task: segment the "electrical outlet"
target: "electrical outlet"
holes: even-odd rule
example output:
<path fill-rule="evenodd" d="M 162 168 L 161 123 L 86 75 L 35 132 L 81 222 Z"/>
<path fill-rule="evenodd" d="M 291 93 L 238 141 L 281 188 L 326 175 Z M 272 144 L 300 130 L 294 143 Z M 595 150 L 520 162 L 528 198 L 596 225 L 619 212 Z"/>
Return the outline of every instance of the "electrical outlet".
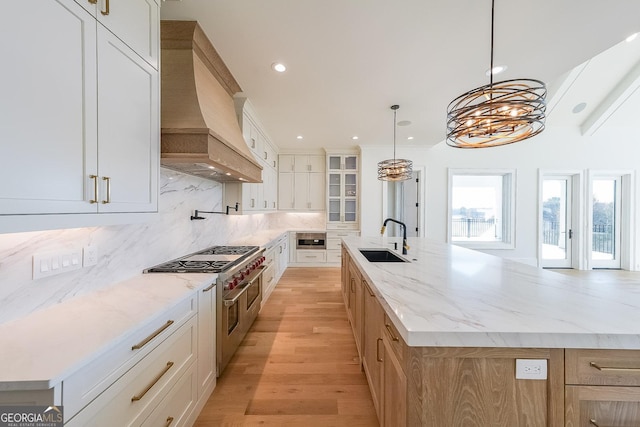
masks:
<path fill-rule="evenodd" d="M 84 247 L 83 252 L 83 267 L 86 267 L 96 265 L 98 262 L 98 247 L 95 245 L 92 245 Z"/>
<path fill-rule="evenodd" d="M 516 359 L 516 379 L 547 380 L 547 359 Z"/>

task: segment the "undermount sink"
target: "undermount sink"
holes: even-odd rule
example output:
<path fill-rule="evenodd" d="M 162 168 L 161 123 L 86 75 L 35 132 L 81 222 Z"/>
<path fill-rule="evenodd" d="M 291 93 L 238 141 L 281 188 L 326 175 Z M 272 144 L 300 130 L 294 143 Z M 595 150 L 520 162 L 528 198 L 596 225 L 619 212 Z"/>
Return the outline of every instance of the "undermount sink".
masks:
<path fill-rule="evenodd" d="M 371 262 L 408 262 L 408 261 L 398 256 L 390 250 L 384 249 L 358 249 L 366 259 Z"/>

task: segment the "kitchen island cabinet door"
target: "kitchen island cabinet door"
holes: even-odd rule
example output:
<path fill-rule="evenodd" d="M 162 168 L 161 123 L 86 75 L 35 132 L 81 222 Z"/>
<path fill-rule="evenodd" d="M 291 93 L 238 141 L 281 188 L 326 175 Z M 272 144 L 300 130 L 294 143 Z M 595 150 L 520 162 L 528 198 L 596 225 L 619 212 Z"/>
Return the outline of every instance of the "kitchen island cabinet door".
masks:
<path fill-rule="evenodd" d="M 90 175 L 97 175 L 97 151 L 96 27 L 95 20 L 82 7 L 72 0 L 41 1 L 36 8 L 31 2 L 13 1 L 6 4 L 0 17 L 0 26 L 6 36 L 0 39 L 0 54 L 5 65 L 0 70 L 0 92 L 3 100 L 0 104 L 0 126 L 3 142 L 0 146 L 0 179 L 5 185 L 0 186 L 0 215 L 66 213 L 97 213 L 96 204 L 88 203 L 93 197 L 93 183 Z"/>
<path fill-rule="evenodd" d="M 384 312 L 375 294 L 374 294 L 365 280 L 363 280 L 363 347 L 363 366 L 369 385 L 375 409 L 379 420 L 382 419 L 382 376 L 383 360 L 381 356 L 383 351 L 382 336 L 382 330 L 384 323 Z"/>
<path fill-rule="evenodd" d="M 407 378 L 398 359 L 395 355 L 390 343 L 389 337 L 385 334 L 383 340 L 384 349 L 382 354 L 383 372 L 382 416 L 383 422 L 380 424 L 384 427 L 402 427 L 407 426 Z M 428 424 L 433 426 L 446 424 Z"/>
<path fill-rule="evenodd" d="M 98 25 L 98 114 L 100 118 L 98 129 L 98 146 L 100 198 L 99 208 L 100 212 L 152 212 L 157 210 L 159 162 L 159 127 L 158 118 L 159 100 L 158 72 L 109 31 Z"/>

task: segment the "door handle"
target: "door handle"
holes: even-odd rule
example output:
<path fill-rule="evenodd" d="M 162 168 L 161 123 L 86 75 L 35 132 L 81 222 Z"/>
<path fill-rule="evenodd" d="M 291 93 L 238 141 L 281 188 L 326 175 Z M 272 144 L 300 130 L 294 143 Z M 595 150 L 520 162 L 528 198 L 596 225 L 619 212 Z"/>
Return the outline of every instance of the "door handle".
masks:
<path fill-rule="evenodd" d="M 571 239 L 572 239 L 572 237 L 573 233 L 571 229 L 569 229 L 568 232 L 568 238 Z"/>

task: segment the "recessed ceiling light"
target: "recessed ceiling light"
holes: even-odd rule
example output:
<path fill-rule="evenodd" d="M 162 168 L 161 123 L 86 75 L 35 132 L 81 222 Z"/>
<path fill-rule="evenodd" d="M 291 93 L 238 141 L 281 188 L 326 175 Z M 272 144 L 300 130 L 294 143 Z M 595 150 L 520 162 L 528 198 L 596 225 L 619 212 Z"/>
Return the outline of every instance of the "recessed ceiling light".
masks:
<path fill-rule="evenodd" d="M 231 173 L 228 172 L 224 175 L 231 176 Z"/>
<path fill-rule="evenodd" d="M 506 71 L 507 67 L 506 65 L 497 65 L 499 66 L 495 66 L 491 69 L 486 71 L 486 76 L 490 76 L 490 74 L 496 75 Z"/>
<path fill-rule="evenodd" d="M 406 139 L 411 140 L 415 139 L 414 138 L 413 136 L 410 136 Z"/>
<path fill-rule="evenodd" d="M 357 140 L 360 138 L 357 136 L 352 136 L 351 140 L 352 139 L 353 140 Z"/>
<path fill-rule="evenodd" d="M 573 107 L 572 111 L 575 114 L 582 112 L 585 109 L 587 105 L 585 102 L 582 102 L 578 104 Z"/>
<path fill-rule="evenodd" d="M 208 166 L 209 169 L 215 169 L 215 167 L 213 166 Z"/>
<path fill-rule="evenodd" d="M 303 136 L 302 135 L 298 135 L 296 138 L 299 140 L 302 140 L 303 138 Z"/>
<path fill-rule="evenodd" d="M 626 38 L 626 42 L 631 42 L 636 39 L 639 33 L 635 33 L 633 34 L 632 34 Z"/>
<path fill-rule="evenodd" d="M 404 121 L 399 121 L 397 124 L 397 126 L 408 126 L 412 124 L 412 122 L 408 120 L 402 120 Z"/>
<path fill-rule="evenodd" d="M 276 71 L 281 73 L 285 71 L 286 71 L 286 67 L 284 64 L 280 63 L 273 63 L 272 65 L 272 69 Z"/>

